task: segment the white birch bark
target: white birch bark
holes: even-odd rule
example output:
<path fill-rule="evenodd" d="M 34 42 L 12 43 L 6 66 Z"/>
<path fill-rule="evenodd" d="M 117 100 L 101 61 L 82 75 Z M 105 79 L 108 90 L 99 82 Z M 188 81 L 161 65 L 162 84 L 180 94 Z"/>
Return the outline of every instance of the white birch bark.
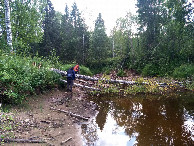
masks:
<path fill-rule="evenodd" d="M 11 23 L 10 18 L 10 9 L 9 0 L 4 0 L 5 6 L 5 22 L 6 26 L 7 38 L 7 43 L 10 48 L 11 48 L 11 52 L 13 52 L 12 39 Z"/>

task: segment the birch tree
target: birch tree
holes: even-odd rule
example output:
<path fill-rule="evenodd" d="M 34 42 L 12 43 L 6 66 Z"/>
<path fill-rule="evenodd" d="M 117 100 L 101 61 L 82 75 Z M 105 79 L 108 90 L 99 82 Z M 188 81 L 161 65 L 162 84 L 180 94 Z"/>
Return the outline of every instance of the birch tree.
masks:
<path fill-rule="evenodd" d="M 10 48 L 11 48 L 11 52 L 13 52 L 12 39 L 11 23 L 10 18 L 10 11 L 9 0 L 5 0 L 4 3 L 5 1 L 5 21 L 6 25 L 7 39 L 7 43 Z"/>

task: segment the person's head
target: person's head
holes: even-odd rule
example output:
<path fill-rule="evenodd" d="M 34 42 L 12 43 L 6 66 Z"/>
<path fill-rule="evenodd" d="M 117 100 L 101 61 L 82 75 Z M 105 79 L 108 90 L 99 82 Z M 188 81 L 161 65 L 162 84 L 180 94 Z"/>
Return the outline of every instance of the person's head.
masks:
<path fill-rule="evenodd" d="M 71 67 L 71 70 L 75 69 L 73 68 L 75 67 Z"/>

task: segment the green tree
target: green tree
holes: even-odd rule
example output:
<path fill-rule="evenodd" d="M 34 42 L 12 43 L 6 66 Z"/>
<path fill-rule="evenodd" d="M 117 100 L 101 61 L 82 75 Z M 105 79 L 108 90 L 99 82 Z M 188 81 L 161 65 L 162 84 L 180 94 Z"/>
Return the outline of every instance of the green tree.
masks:
<path fill-rule="evenodd" d="M 44 2 L 42 1 L 34 1 L 28 0 L 30 1 L 24 1 L 16 0 L 12 2 L 12 10 L 11 17 L 13 29 L 13 40 L 14 46 L 16 49 L 18 53 L 26 51 L 29 51 L 31 47 L 31 44 L 40 42 L 42 38 L 42 20 L 43 14 L 41 14 L 40 9 L 44 4 Z"/>
<path fill-rule="evenodd" d="M 140 24 L 141 35 L 142 42 L 141 46 L 144 52 L 144 61 L 149 61 L 153 59 L 152 57 L 154 56 L 152 53 L 154 49 L 158 44 L 159 43 L 159 39 L 160 31 L 164 22 L 166 10 L 163 6 L 164 2 L 164 0 L 137 0 L 138 14 L 138 16 Z"/>
<path fill-rule="evenodd" d="M 70 21 L 70 14 L 68 6 L 66 4 L 65 11 L 65 12 L 63 16 L 62 17 L 61 29 L 60 33 L 62 41 L 61 48 L 62 49 L 61 52 L 61 60 L 64 62 L 72 61 L 73 59 L 74 50 L 71 48 L 72 42 L 71 44 L 72 38 L 72 36 L 73 26 Z"/>
<path fill-rule="evenodd" d="M 45 9 L 45 18 L 43 24 L 43 28 L 44 32 L 43 39 L 42 43 L 40 44 L 41 50 L 39 51 L 40 53 L 40 55 L 46 56 L 51 55 L 53 51 L 58 53 L 56 54 L 58 54 L 61 52 L 59 51 L 61 43 L 60 30 L 60 23 L 61 17 L 59 13 L 57 18 L 56 13 L 50 0 L 48 0 Z"/>
<path fill-rule="evenodd" d="M 120 17 L 122 18 L 117 19 L 116 24 L 112 32 L 113 52 L 113 56 L 122 58 L 121 59 L 121 66 L 127 66 L 128 63 L 132 61 L 130 61 L 131 59 L 133 60 L 135 50 L 137 43 L 135 36 L 135 32 L 133 32 L 133 29 L 135 29 L 135 25 L 137 25 L 137 20 L 135 16 L 134 16 L 129 12 L 124 18 Z"/>
<path fill-rule="evenodd" d="M 107 35 L 105 31 L 104 19 L 103 21 L 102 17 L 100 12 L 95 22 L 95 26 L 94 31 L 91 37 L 91 59 L 95 61 L 101 61 L 105 59 L 109 56 L 110 51 L 109 44 L 108 45 L 109 41 L 109 40 Z"/>
<path fill-rule="evenodd" d="M 81 13 L 80 13 L 78 8 L 77 7 L 76 3 L 74 3 L 72 7 L 71 16 L 70 14 L 71 20 L 70 18 L 71 24 L 72 24 L 74 29 L 73 28 L 72 43 L 74 44 L 72 49 L 74 50 L 74 58 L 75 56 L 74 61 L 75 61 L 79 63 L 83 64 L 85 59 L 84 54 L 86 51 L 85 43 L 86 43 L 87 32 L 87 28 L 83 18 L 81 17 Z"/>

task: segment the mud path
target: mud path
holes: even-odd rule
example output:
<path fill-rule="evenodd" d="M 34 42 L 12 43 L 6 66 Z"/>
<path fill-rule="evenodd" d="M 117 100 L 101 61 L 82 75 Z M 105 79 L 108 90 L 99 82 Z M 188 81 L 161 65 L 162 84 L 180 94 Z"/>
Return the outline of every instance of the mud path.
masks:
<path fill-rule="evenodd" d="M 73 92 L 68 92 L 56 90 L 46 94 L 31 98 L 27 102 L 28 104 L 24 107 L 19 109 L 15 109 L 12 111 L 14 118 L 15 124 L 16 126 L 13 131 L 16 139 L 25 139 L 42 140 L 47 143 L 34 144 L 26 143 L 20 144 L 22 143 L 18 143 L 3 144 L 5 145 L 28 146 L 35 145 L 33 146 L 44 145 L 54 145 L 56 146 L 61 145 L 82 146 L 81 131 L 81 123 L 87 121 L 77 117 L 73 117 L 66 113 L 56 111 L 51 109 L 52 108 L 58 109 L 70 112 L 75 114 L 81 116 L 89 118 L 89 119 L 95 115 L 96 104 L 92 103 L 85 100 L 85 93 L 78 88 L 73 88 Z"/>

